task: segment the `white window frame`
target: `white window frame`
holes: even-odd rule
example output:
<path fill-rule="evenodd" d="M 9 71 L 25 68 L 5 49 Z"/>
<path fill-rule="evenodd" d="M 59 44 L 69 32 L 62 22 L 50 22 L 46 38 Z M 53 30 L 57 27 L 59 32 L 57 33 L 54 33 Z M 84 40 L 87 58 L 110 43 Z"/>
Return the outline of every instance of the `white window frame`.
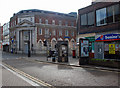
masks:
<path fill-rule="evenodd" d="M 59 36 L 62 36 L 62 30 L 59 30 Z"/>
<path fill-rule="evenodd" d="M 40 17 L 39 22 L 41 25 L 42 23 L 42 19 Z"/>
<path fill-rule="evenodd" d="M 56 34 L 56 32 L 55 28 L 52 32 L 53 36 L 57 35 Z"/>
<path fill-rule="evenodd" d="M 52 20 L 52 25 L 55 25 L 55 20 Z"/>
<path fill-rule="evenodd" d="M 46 24 L 48 24 L 48 20 L 46 18 L 45 23 Z"/>
<path fill-rule="evenodd" d="M 59 24 L 60 27 L 62 25 L 62 21 L 60 19 Z"/>

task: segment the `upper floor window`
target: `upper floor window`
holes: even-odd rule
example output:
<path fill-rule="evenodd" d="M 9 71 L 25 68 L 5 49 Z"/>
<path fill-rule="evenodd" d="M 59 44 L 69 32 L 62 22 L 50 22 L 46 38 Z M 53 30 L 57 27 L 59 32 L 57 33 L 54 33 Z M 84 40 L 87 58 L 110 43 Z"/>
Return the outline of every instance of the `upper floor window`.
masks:
<path fill-rule="evenodd" d="M 59 26 L 63 25 L 62 24 L 62 21 L 59 21 Z"/>
<path fill-rule="evenodd" d="M 59 30 L 59 36 L 62 36 L 62 30 Z"/>
<path fill-rule="evenodd" d="M 74 22 L 71 22 L 71 26 L 73 27 L 74 26 Z"/>
<path fill-rule="evenodd" d="M 65 30 L 65 36 L 68 36 L 68 30 Z"/>
<path fill-rule="evenodd" d="M 42 35 L 42 29 L 40 27 L 39 31 L 39 35 Z"/>
<path fill-rule="evenodd" d="M 66 26 L 68 26 L 68 22 L 66 20 L 65 25 Z"/>
<path fill-rule="evenodd" d="M 30 21 L 33 21 L 32 17 L 31 16 Z"/>
<path fill-rule="evenodd" d="M 49 29 L 45 29 L 45 35 L 48 35 L 49 33 Z"/>
<path fill-rule="evenodd" d="M 71 35 L 74 36 L 74 31 L 71 31 Z"/>
<path fill-rule="evenodd" d="M 46 18 L 45 23 L 46 24 L 48 24 L 48 20 Z"/>
<path fill-rule="evenodd" d="M 55 20 L 52 20 L 52 24 L 55 25 Z"/>
<path fill-rule="evenodd" d="M 103 8 L 96 11 L 96 20 L 97 26 L 105 25 L 106 23 L 106 8 Z"/>
<path fill-rule="evenodd" d="M 42 23 L 42 19 L 40 17 L 39 21 L 40 25 Z"/>
<path fill-rule="evenodd" d="M 94 18 L 95 20 L 94 12 L 90 12 L 89 14 L 88 12 L 88 26 L 94 26 L 94 21 L 95 23 Z"/>
<path fill-rule="evenodd" d="M 81 14 L 81 25 L 82 27 L 86 27 L 87 25 L 87 14 L 83 14 L 82 16 Z"/>
<path fill-rule="evenodd" d="M 107 23 L 112 23 L 120 21 L 120 11 L 119 4 L 115 5 L 112 6 L 108 7 L 107 8 Z"/>
<path fill-rule="evenodd" d="M 57 35 L 56 34 L 56 31 L 54 29 L 52 32 L 53 36 Z"/>

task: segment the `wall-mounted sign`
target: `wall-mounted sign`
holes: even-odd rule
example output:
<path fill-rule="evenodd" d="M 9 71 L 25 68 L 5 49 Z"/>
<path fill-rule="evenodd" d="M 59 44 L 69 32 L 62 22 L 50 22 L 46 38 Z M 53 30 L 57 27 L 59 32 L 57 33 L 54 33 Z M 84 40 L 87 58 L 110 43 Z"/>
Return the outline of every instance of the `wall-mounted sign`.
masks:
<path fill-rule="evenodd" d="M 115 54 L 115 44 L 109 44 L 109 54 Z"/>
<path fill-rule="evenodd" d="M 102 35 L 95 40 L 96 41 L 109 41 L 120 40 L 120 34 L 105 34 L 107 35 Z"/>
<path fill-rule="evenodd" d="M 84 39 L 80 39 L 80 57 L 89 57 L 89 40 Z"/>

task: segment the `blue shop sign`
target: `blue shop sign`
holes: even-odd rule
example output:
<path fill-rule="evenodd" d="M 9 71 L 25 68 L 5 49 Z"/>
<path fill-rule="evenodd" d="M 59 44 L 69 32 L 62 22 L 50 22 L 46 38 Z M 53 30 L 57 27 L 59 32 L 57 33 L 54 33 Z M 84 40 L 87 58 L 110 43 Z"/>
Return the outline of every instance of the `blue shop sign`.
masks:
<path fill-rule="evenodd" d="M 71 38 L 69 36 L 65 36 L 64 38 Z"/>
<path fill-rule="evenodd" d="M 120 34 L 105 34 L 107 35 L 102 35 L 95 40 L 97 41 L 111 41 L 120 40 Z"/>

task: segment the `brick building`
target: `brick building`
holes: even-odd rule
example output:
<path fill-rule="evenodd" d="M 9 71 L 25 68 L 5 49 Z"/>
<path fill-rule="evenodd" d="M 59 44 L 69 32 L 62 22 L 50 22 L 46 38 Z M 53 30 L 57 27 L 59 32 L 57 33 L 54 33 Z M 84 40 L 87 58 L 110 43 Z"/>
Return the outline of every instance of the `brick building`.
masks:
<path fill-rule="evenodd" d="M 28 45 L 27 41 L 30 40 L 30 50 L 34 52 L 32 53 L 40 53 L 38 52 L 43 51 L 47 48 L 45 47 L 44 46 L 44 41 L 46 41 L 47 40 L 49 48 L 51 47 L 51 49 L 55 49 L 55 44 L 58 43 L 56 42 L 61 40 L 64 41 L 68 41 L 70 50 L 72 50 L 76 41 L 76 17 L 75 15 L 59 13 L 55 12 L 47 11 L 33 9 L 31 10 L 23 10 L 13 15 L 10 20 L 10 50 L 13 50 L 18 52 L 21 51 L 24 53 L 27 53 L 28 49 Z"/>
<path fill-rule="evenodd" d="M 89 39 L 90 45 L 89 49 L 90 51 L 90 57 L 93 58 L 108 59 L 120 59 L 120 2 L 96 2 L 89 6 L 78 10 L 78 29 L 77 27 L 78 35 L 77 34 L 78 41 L 80 37 L 81 38 Z"/>

